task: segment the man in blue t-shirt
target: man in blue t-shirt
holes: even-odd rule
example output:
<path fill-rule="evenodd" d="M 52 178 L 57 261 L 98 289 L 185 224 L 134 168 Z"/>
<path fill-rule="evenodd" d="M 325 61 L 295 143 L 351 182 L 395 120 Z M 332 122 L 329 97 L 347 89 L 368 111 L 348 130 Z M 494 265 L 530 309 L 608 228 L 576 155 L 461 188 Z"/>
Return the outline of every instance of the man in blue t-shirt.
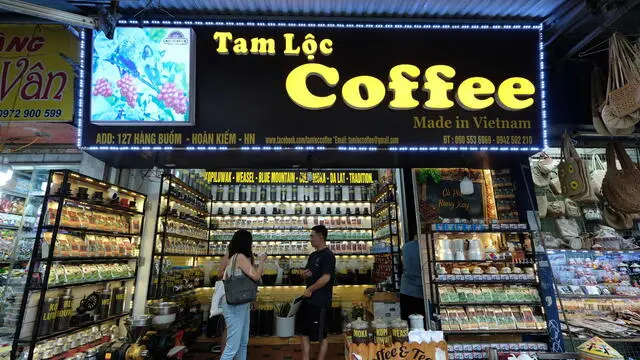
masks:
<path fill-rule="evenodd" d="M 318 360 L 325 360 L 328 348 L 327 333 L 327 310 L 331 303 L 335 273 L 336 258 L 326 245 L 328 232 L 324 225 L 313 226 L 311 232 L 311 244 L 316 250 L 309 257 L 304 274 L 307 285 L 303 295 L 305 299 L 298 310 L 296 318 L 299 332 L 302 336 L 301 340 L 303 360 L 309 360 L 310 346 L 310 341 L 321 341 Z"/>
<path fill-rule="evenodd" d="M 421 268 L 419 243 L 415 235 L 412 241 L 405 243 L 402 251 L 403 265 L 403 271 L 400 284 L 400 297 L 401 319 L 408 320 L 408 315 L 417 314 L 425 315 L 425 305 L 423 291 L 422 273 Z"/>

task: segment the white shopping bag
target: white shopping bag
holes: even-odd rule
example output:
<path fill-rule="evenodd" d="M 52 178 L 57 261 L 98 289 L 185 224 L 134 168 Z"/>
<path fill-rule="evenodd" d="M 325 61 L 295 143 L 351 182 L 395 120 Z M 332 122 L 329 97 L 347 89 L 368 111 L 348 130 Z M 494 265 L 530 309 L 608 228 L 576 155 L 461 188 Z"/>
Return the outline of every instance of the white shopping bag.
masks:
<path fill-rule="evenodd" d="M 216 281 L 214 290 L 211 302 L 211 306 L 210 310 L 209 317 L 211 317 L 222 314 L 222 305 L 225 300 L 225 296 L 224 298 L 225 292 L 224 285 L 223 281 L 219 280 L 220 281 Z"/>

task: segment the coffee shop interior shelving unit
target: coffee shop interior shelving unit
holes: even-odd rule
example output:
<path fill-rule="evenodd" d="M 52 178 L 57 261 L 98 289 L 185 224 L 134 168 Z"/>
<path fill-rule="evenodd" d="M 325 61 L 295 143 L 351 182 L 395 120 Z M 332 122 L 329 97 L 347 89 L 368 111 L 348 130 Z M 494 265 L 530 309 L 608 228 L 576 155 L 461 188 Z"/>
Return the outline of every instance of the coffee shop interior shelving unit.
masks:
<path fill-rule="evenodd" d="M 350 171 L 364 176 L 368 181 L 351 184 L 345 180 L 348 172 L 318 169 L 313 172 L 314 181 L 307 181 L 308 172 L 272 169 L 263 169 L 259 171 L 225 170 L 208 173 L 212 184 L 203 183 L 204 173 L 194 170 L 175 170 L 162 176 L 160 197 L 149 298 L 177 301 L 188 297 L 197 298 L 206 309 L 213 285 L 220 276 L 217 270 L 235 230 L 245 229 L 253 233 L 253 253 L 268 255 L 262 280 L 255 317 L 273 318 L 273 303 L 289 301 L 300 294 L 304 281 L 301 275 L 309 254 L 313 251 L 309 239 L 309 231 L 314 225 L 325 224 L 329 230 L 329 246 L 336 256 L 336 283 L 332 308 L 335 314 L 341 314 L 341 303 L 350 310 L 354 303 L 365 303 L 363 289 L 375 285 L 375 257 L 389 255 L 390 251 L 398 252 L 398 217 L 393 216 L 377 223 L 377 229 L 393 229 L 394 236 L 385 240 L 394 242 L 394 247 L 387 247 L 382 255 L 373 254 L 374 241 L 373 237 L 374 207 L 378 218 L 399 213 L 395 197 L 396 185 L 375 186 L 380 173 L 394 171 L 379 169 Z M 255 321 L 254 335 L 273 336 L 270 326 L 262 326 L 264 321 Z M 197 285 L 178 273 L 181 268 L 198 274 Z M 250 178 L 234 179 L 246 173 L 266 175 L 258 182 L 259 175 L 250 177 L 255 181 L 245 182 Z M 287 174 L 286 182 L 278 180 L 266 174 Z M 342 325 L 342 320 L 336 315 L 334 324 Z M 331 175 L 342 180 L 331 181 Z M 335 333 L 342 332 L 335 326 Z"/>
<path fill-rule="evenodd" d="M 381 248 L 372 251 L 376 256 L 376 268 L 374 272 L 378 277 L 383 274 L 391 278 L 393 289 L 399 290 L 400 281 L 399 277 L 401 273 L 400 246 L 400 234 L 399 209 L 397 199 L 396 185 L 392 182 L 381 186 L 379 190 L 372 198 L 372 209 L 374 243 L 380 244 Z M 385 267 L 384 262 L 389 262 L 388 271 L 381 270 Z M 386 280 L 383 277 L 374 282 Z"/>
<path fill-rule="evenodd" d="M 370 253 L 372 242 L 372 216 L 371 203 L 372 193 L 371 184 L 357 185 L 305 182 L 306 172 L 295 171 L 296 181 L 287 183 L 268 182 L 257 184 L 247 184 L 229 183 L 214 185 L 211 218 L 211 254 L 222 255 L 236 229 L 243 228 L 253 232 L 254 251 L 258 253 L 265 252 L 268 256 L 263 284 L 267 286 L 299 286 L 304 284 L 296 269 L 304 267 L 307 257 L 313 250 L 309 242 L 309 231 L 314 225 L 325 224 L 329 230 L 329 247 L 337 256 L 337 285 L 371 285 L 371 279 L 364 276 L 352 277 L 346 274 L 363 274 L 348 266 L 357 267 L 365 263 L 372 263 L 373 257 Z M 288 262 L 291 266 L 282 278 L 282 282 L 275 282 L 277 276 L 269 274 L 275 259 Z M 327 173 L 320 169 L 316 174 L 321 177 Z"/>
<path fill-rule="evenodd" d="M 446 226 L 451 224 L 434 224 L 427 237 L 427 253 L 429 258 L 430 268 L 426 282 L 435 306 L 431 318 L 439 329 L 443 330 L 449 342 L 464 341 L 464 335 L 489 335 L 509 334 L 515 337 L 525 336 L 526 341 L 546 342 L 547 332 L 540 295 L 540 287 L 535 260 L 535 254 L 529 230 L 495 229 L 486 224 L 484 229 L 474 231 L 458 230 L 435 230 L 436 225 Z M 489 240 L 495 247 L 495 257 L 490 257 L 483 252 L 482 257 L 486 259 L 444 259 L 438 249 L 457 239 L 469 240 L 474 238 L 480 239 L 486 244 Z M 479 328 L 475 324 L 467 326 L 462 318 L 468 318 L 472 324 L 477 320 L 476 314 L 503 311 L 507 309 L 510 315 L 512 310 L 516 320 L 510 327 L 490 326 L 486 328 Z M 522 320 L 519 309 L 530 309 L 537 320 L 535 326 Z"/>
<path fill-rule="evenodd" d="M 17 328 L 12 351 L 16 357 L 19 351 L 27 352 L 31 359 L 36 345 L 84 330 L 96 325 L 117 323 L 130 312 L 136 275 L 141 232 L 144 219 L 143 210 L 145 206 L 146 195 L 67 170 L 51 170 L 49 175 L 40 218 L 27 275 L 26 288 L 22 299 Z M 75 313 L 82 299 L 88 299 L 105 288 L 108 283 L 112 288 L 114 297 L 116 289 L 125 293 L 120 296 L 122 307 L 118 308 L 113 297 L 104 303 L 111 309 L 101 314 L 100 303 L 96 304 L 94 315 L 89 311 L 82 315 Z M 67 289 L 71 289 L 73 298 L 69 316 L 73 315 L 62 328 L 43 317 L 58 314 L 57 309 L 48 308 L 48 300 L 61 298 Z"/>
<path fill-rule="evenodd" d="M 176 175 L 169 173 L 163 174 L 161 178 L 160 201 L 158 206 L 156 230 L 154 236 L 153 257 L 154 261 L 152 265 L 150 287 L 148 294 L 148 299 L 158 299 L 171 300 L 177 296 L 187 294 L 192 290 L 204 287 L 204 274 L 200 268 L 201 258 L 210 256 L 209 251 L 209 218 L 211 202 L 210 196 L 205 194 L 210 185 L 204 183 L 203 178 L 190 178 L 191 172 L 180 172 L 190 184 L 180 179 Z"/>

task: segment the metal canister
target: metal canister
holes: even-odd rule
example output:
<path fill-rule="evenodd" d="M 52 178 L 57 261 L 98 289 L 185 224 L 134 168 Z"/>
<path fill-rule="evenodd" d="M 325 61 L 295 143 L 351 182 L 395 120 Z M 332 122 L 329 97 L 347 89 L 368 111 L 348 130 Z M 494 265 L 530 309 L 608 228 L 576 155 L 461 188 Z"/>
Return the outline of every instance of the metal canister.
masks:
<path fill-rule="evenodd" d="M 112 289 L 111 298 L 111 302 L 112 304 L 110 312 L 111 316 L 122 314 L 123 310 L 124 301 L 125 293 L 125 287 L 116 287 Z"/>
<path fill-rule="evenodd" d="M 38 331 L 38 336 L 44 336 L 49 334 L 54 331 L 55 320 L 57 315 L 58 303 L 58 298 L 50 297 L 45 299 L 43 311 Z"/>
<path fill-rule="evenodd" d="M 69 328 L 71 319 L 73 312 L 73 297 L 71 293 L 71 288 L 67 288 L 64 295 L 60 296 L 58 300 L 57 316 L 55 322 L 55 331 L 61 331 L 65 330 Z"/>
<path fill-rule="evenodd" d="M 98 292 L 98 296 L 99 300 L 98 304 L 99 314 L 99 319 L 105 319 L 109 317 L 109 313 L 111 301 L 111 291 L 109 285 L 110 284 L 106 284 L 105 288 Z"/>

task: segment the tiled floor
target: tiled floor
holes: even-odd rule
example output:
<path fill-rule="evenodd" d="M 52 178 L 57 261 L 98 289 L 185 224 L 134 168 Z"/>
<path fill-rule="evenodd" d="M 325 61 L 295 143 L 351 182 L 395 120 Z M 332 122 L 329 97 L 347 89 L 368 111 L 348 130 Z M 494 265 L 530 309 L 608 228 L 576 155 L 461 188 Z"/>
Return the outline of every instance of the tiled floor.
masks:
<path fill-rule="evenodd" d="M 280 345 L 274 346 L 260 345 L 258 346 L 250 346 L 248 350 L 248 360 L 260 360 L 264 359 L 275 360 L 302 360 L 300 345 Z M 206 352 L 207 348 L 200 346 L 195 347 L 190 347 L 190 352 L 185 356 L 184 360 L 218 360 L 220 355 L 214 355 Z M 330 344 L 328 354 L 326 360 L 345 360 L 343 344 Z M 317 359 L 318 345 L 313 343 L 311 350 L 311 360 Z"/>

